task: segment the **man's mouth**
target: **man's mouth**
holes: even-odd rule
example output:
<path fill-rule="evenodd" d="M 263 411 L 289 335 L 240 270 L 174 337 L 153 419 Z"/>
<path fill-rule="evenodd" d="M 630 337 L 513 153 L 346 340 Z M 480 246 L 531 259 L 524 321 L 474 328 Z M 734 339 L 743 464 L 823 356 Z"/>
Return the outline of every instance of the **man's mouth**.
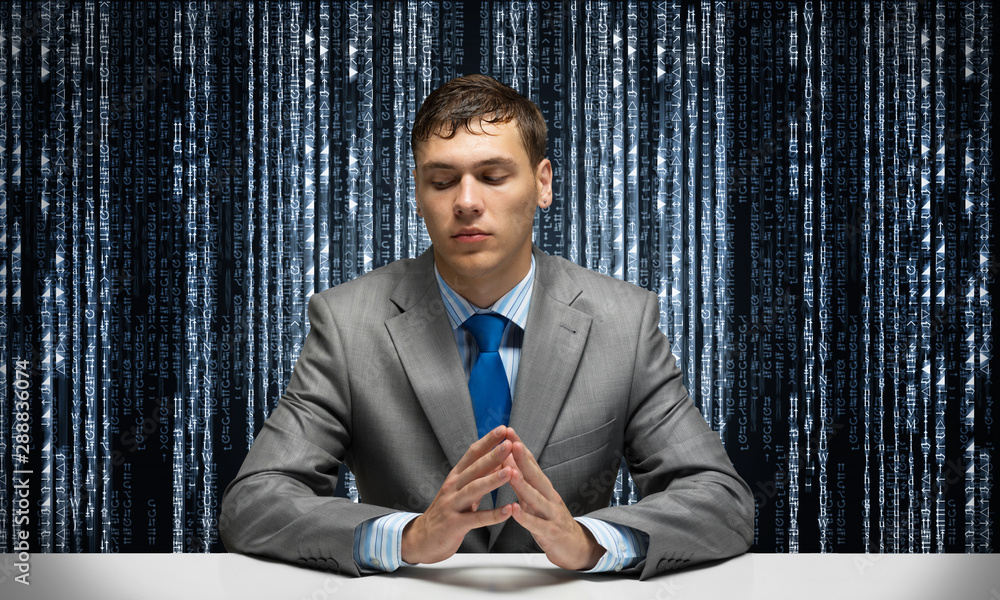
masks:
<path fill-rule="evenodd" d="M 477 242 L 486 239 L 490 235 L 480 230 L 470 228 L 461 230 L 451 237 L 457 241 L 462 242 Z"/>

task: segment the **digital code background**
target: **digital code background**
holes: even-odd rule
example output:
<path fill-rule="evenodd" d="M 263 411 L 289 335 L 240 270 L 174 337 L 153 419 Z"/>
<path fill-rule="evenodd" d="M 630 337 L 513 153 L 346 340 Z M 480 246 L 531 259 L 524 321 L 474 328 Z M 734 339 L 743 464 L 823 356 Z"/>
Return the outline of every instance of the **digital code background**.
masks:
<path fill-rule="evenodd" d="M 670 338 L 692 397 L 756 495 L 758 552 L 993 552 L 996 521 L 992 474 L 996 443 L 991 294 L 996 284 L 991 125 L 992 2 L 986 1 L 832 2 L 610 2 L 597 0 L 445 2 L 0 2 L 0 551 L 10 552 L 24 530 L 34 552 L 195 552 L 223 550 L 217 533 L 220 496 L 285 387 L 308 328 L 305 308 L 310 295 L 399 258 L 416 256 L 430 244 L 414 206 L 408 127 L 428 92 L 457 74 L 489 73 L 538 102 L 550 126 L 549 153 L 556 174 L 554 205 L 536 218 L 536 240 L 541 249 L 659 293 L 662 331 Z M 614 502 L 635 501 L 626 475 Z"/>

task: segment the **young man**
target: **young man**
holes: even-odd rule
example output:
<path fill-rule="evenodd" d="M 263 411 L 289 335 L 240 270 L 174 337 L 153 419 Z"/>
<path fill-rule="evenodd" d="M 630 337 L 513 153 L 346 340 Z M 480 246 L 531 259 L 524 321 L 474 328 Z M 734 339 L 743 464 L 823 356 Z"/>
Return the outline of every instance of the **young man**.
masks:
<path fill-rule="evenodd" d="M 754 508 L 750 491 L 734 470 L 716 433 L 707 426 L 682 385 L 681 373 L 658 326 L 659 312 L 656 295 L 542 253 L 531 242 L 534 212 L 552 203 L 552 167 L 545 157 L 546 127 L 538 107 L 513 90 L 483 75 L 454 79 L 431 94 L 418 112 L 412 135 L 418 212 L 427 227 L 433 247 L 416 259 L 399 261 L 314 296 L 309 305 L 311 328 L 285 396 L 261 430 L 241 470 L 224 495 L 220 529 L 226 548 L 353 574 L 392 570 L 398 565 L 437 562 L 458 552 L 541 552 L 565 569 L 638 572 L 642 578 L 673 568 L 743 553 L 752 541 Z M 625 458 L 643 498 L 633 506 L 607 507 L 621 458 Z M 356 476 L 360 503 L 333 497 L 339 465 L 346 464 Z"/>

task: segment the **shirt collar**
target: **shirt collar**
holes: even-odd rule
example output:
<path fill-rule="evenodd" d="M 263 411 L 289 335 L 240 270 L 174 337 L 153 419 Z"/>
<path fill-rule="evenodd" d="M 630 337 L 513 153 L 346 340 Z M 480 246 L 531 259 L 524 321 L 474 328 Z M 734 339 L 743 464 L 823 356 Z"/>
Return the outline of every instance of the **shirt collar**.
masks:
<path fill-rule="evenodd" d="M 497 313 L 507 318 L 524 330 L 526 323 L 533 285 L 535 270 L 535 260 L 533 254 L 528 274 L 513 288 L 488 308 L 483 309 L 477 308 L 456 292 L 443 280 L 435 263 L 434 270 L 439 289 L 453 330 L 457 329 L 472 315 L 478 313 Z"/>

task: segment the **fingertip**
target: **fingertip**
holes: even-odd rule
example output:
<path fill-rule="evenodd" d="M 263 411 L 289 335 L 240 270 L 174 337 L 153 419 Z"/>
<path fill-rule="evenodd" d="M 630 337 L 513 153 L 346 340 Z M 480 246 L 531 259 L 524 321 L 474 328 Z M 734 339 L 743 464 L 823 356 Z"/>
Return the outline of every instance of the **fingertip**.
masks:
<path fill-rule="evenodd" d="M 513 443 L 512 453 L 516 452 L 521 460 L 529 459 L 529 458 L 533 459 L 533 456 L 530 451 L 524 443 L 520 441 L 517 441 Z"/>

